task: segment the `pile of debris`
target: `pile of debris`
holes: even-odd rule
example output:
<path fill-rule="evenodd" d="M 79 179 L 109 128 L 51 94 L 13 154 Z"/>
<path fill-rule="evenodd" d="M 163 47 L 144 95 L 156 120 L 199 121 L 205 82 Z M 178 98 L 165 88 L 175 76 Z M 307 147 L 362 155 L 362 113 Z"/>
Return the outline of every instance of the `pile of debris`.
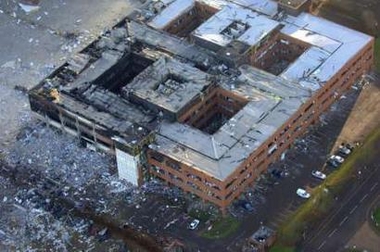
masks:
<path fill-rule="evenodd" d="M 2 154 L 0 174 L 0 181 L 2 188 L 0 195 L 1 203 L 0 207 L 2 214 L 0 218 L 0 250 L 27 250 L 52 248 L 62 251 L 78 250 L 105 246 L 105 251 L 112 247 L 125 250 L 125 242 L 117 239 L 111 239 L 103 227 L 97 232 L 93 233 L 94 222 L 92 216 L 114 216 L 118 211 L 120 201 L 126 206 L 130 204 L 136 204 L 145 197 L 138 189 L 127 183 L 118 179 L 116 174 L 112 175 L 109 173 L 110 167 L 115 165 L 113 160 L 106 154 L 79 147 L 79 140 L 57 131 L 39 123 L 23 129 L 12 147 Z M 103 245 L 107 241 L 107 246 Z"/>
<path fill-rule="evenodd" d="M 47 176 L 64 183 L 70 186 L 79 187 L 87 184 L 90 179 L 98 175 L 108 172 L 109 168 L 114 165 L 112 159 L 105 154 L 91 151 L 83 148 L 79 148 L 79 140 L 65 135 L 45 126 L 44 124 L 40 123 L 23 129 L 19 135 L 17 141 L 8 152 L 6 156 L 6 160 L 8 164 L 16 166 L 31 166 L 43 173 Z"/>

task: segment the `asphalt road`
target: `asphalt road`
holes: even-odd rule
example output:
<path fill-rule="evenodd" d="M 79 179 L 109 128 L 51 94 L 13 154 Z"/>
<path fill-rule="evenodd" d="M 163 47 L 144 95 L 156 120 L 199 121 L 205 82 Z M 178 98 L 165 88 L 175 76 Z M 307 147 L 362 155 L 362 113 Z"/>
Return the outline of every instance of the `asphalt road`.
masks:
<path fill-rule="evenodd" d="M 302 251 L 319 251 L 323 252 L 338 251 L 342 251 L 347 243 L 363 223 L 366 221 L 370 207 L 380 196 L 380 187 L 379 183 L 380 173 L 380 165 L 376 165 L 371 167 L 361 167 L 357 175 L 357 181 L 345 194 L 344 198 L 336 200 L 340 202 L 334 208 L 321 224 L 320 226 L 313 229 L 314 231 L 304 233 L 306 239 L 302 247 Z"/>

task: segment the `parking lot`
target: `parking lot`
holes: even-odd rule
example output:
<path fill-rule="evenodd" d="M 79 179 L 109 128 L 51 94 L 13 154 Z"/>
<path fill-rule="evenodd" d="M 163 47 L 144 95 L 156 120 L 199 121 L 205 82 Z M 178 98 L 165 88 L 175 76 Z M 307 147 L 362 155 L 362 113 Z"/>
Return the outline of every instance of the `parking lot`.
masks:
<path fill-rule="evenodd" d="M 320 123 L 310 128 L 308 133 L 296 141 L 293 147 L 285 154 L 284 159 L 270 166 L 267 174 L 263 174 L 258 182 L 246 191 L 229 209 L 230 214 L 240 221 L 239 231 L 229 237 L 211 242 L 207 239 L 201 237 L 202 232 L 206 231 L 211 226 L 212 222 L 206 222 L 202 221 L 196 230 L 190 230 L 186 228 L 193 218 L 188 212 L 193 208 L 200 208 L 205 211 L 215 212 L 212 206 L 195 199 L 178 191 L 170 189 L 164 185 L 160 188 L 155 188 L 152 195 L 138 206 L 131 207 L 128 211 L 126 221 L 149 232 L 163 236 L 173 237 L 186 244 L 187 251 L 210 251 L 223 250 L 234 251 L 239 250 L 245 242 L 246 238 L 263 224 L 275 229 L 286 217 L 297 209 L 305 200 L 296 194 L 297 188 L 303 188 L 310 192 L 323 181 L 312 176 L 311 172 L 316 169 L 327 175 L 339 168 L 326 164 L 327 159 L 337 151 L 340 144 L 348 139 L 354 139 L 354 135 L 347 137 L 341 134 L 343 127 L 347 127 L 347 121 L 350 116 L 360 94 L 360 89 L 351 89 L 332 106 L 330 110 L 321 116 Z M 249 202 L 249 209 L 243 206 Z M 367 89 L 362 92 L 372 92 Z M 163 192 L 161 197 L 157 192 Z M 372 84 L 370 88 L 377 88 Z M 360 136 L 357 135 L 358 140 L 360 143 Z M 356 142 L 349 142 L 353 146 Z"/>

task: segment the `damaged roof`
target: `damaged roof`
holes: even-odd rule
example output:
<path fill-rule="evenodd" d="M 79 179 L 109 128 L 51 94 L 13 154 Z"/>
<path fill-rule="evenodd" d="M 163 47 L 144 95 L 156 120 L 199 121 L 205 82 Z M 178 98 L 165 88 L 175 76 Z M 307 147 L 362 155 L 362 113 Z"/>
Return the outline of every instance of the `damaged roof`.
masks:
<path fill-rule="evenodd" d="M 280 32 L 307 43 L 311 46 L 279 76 L 245 65 L 239 67 L 240 74 L 236 79 L 230 78 L 217 83 L 220 87 L 248 100 L 249 102 L 212 135 L 187 125 L 176 122 L 159 121 L 156 131 L 156 142 L 150 148 L 201 171 L 219 180 L 225 180 L 253 152 L 272 136 L 312 95 L 316 91 L 372 40 L 371 37 L 306 13 L 302 13 L 297 17 L 286 16 L 280 21 L 270 19 L 266 16 L 225 1 L 213 1 L 203 0 L 219 6 L 221 10 L 197 29 L 193 34 L 223 46 L 234 40 L 253 46 L 280 25 L 284 25 Z M 119 30 L 102 39 L 97 45 L 102 51 L 96 58 L 83 56 L 84 52 L 65 67 L 76 73 L 65 80 L 53 76 L 39 87 L 41 92 L 51 89 L 59 90 L 60 96 L 55 103 L 82 118 L 90 121 L 99 127 L 119 133 L 121 137 L 131 143 L 139 139 L 134 135 L 140 128 L 153 120 L 152 116 L 144 112 L 141 108 L 119 95 L 111 92 L 98 84 L 97 80 L 127 54 L 127 44 L 137 41 L 141 46 L 139 53 L 143 54 L 148 48 L 156 61 L 140 73 L 130 82 L 125 84 L 123 91 L 136 96 L 163 109 L 176 113 L 203 92 L 214 80 L 213 76 L 198 69 L 193 65 L 216 66 L 216 56 L 193 44 L 134 21 L 128 21 L 128 38 L 125 30 Z M 249 4 L 249 8 L 255 8 L 272 16 L 275 3 L 266 0 L 267 6 L 255 0 L 234 0 L 241 5 Z M 189 0 L 163 1 L 165 7 L 160 14 L 168 12 L 173 16 L 173 4 L 183 3 L 180 9 L 184 11 L 193 2 Z M 222 33 L 233 24 L 232 38 Z M 167 20 L 163 17 L 157 16 L 156 23 L 161 25 Z"/>
<path fill-rule="evenodd" d="M 261 41 L 266 36 L 274 30 L 279 24 L 277 21 L 270 19 L 263 15 L 261 15 L 246 8 L 239 7 L 235 5 L 225 5 L 222 9 L 201 25 L 192 33 L 192 36 L 205 40 L 223 47 L 227 45 L 234 40 L 239 41 L 251 46 L 255 45 Z M 231 26 L 234 22 L 238 22 L 237 27 L 232 28 Z"/>
<path fill-rule="evenodd" d="M 125 86 L 124 91 L 130 95 L 133 95 L 143 100 L 168 111 L 175 113 L 179 112 L 182 108 L 201 93 L 205 88 L 211 84 L 211 76 L 203 72 L 196 68 L 173 59 L 165 57 L 162 57 L 149 67 L 134 78 L 132 82 Z"/>
<path fill-rule="evenodd" d="M 219 180 L 224 180 L 235 171 L 237 167 L 295 113 L 302 104 L 311 96 L 311 92 L 300 85 L 249 66 L 245 65 L 239 68 L 242 74 L 233 82 L 220 83 L 221 87 L 248 99 L 248 103 L 216 132 L 210 135 L 190 126 L 178 123 L 162 123 L 157 133 L 156 144 L 149 147 L 176 160 L 186 164 Z"/>
<path fill-rule="evenodd" d="M 298 40 L 304 41 L 312 46 L 309 50 L 305 51 L 302 55 L 291 64 L 288 69 L 281 74 L 282 77 L 299 82 L 304 86 L 316 91 L 337 73 L 342 69 L 342 67 L 367 45 L 373 40 L 373 37 L 332 22 L 322 18 L 314 16 L 308 13 L 300 13 L 297 17 L 287 16 L 283 21 L 284 26 L 281 30 L 281 32 Z"/>

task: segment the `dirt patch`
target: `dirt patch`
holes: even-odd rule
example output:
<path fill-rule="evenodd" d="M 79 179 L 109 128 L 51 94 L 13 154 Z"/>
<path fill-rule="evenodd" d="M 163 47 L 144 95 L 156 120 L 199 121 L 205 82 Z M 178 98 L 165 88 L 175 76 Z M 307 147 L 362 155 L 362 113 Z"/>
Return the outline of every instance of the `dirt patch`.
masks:
<path fill-rule="evenodd" d="M 380 36 L 380 15 L 377 14 L 380 13 L 380 1 L 376 0 L 363 0 L 359 1 L 355 0 L 320 0 L 317 8 L 312 12 L 315 14 L 338 23 L 363 32 L 376 36 Z"/>
<path fill-rule="evenodd" d="M 380 80 L 376 78 L 376 80 L 370 84 L 365 84 L 346 122 L 335 143 L 336 147 L 342 142 L 346 142 L 352 143 L 357 141 L 362 142 L 364 139 L 374 128 L 379 127 L 380 123 L 380 111 L 377 106 L 380 102 Z M 345 99 L 344 96 L 341 98 Z"/>
<path fill-rule="evenodd" d="M 370 251 L 378 251 L 378 246 L 380 243 L 380 236 L 379 236 L 373 231 L 368 222 L 365 222 L 360 228 L 357 232 L 348 243 L 347 246 L 352 247 L 356 246 L 356 248 L 363 249 Z"/>

